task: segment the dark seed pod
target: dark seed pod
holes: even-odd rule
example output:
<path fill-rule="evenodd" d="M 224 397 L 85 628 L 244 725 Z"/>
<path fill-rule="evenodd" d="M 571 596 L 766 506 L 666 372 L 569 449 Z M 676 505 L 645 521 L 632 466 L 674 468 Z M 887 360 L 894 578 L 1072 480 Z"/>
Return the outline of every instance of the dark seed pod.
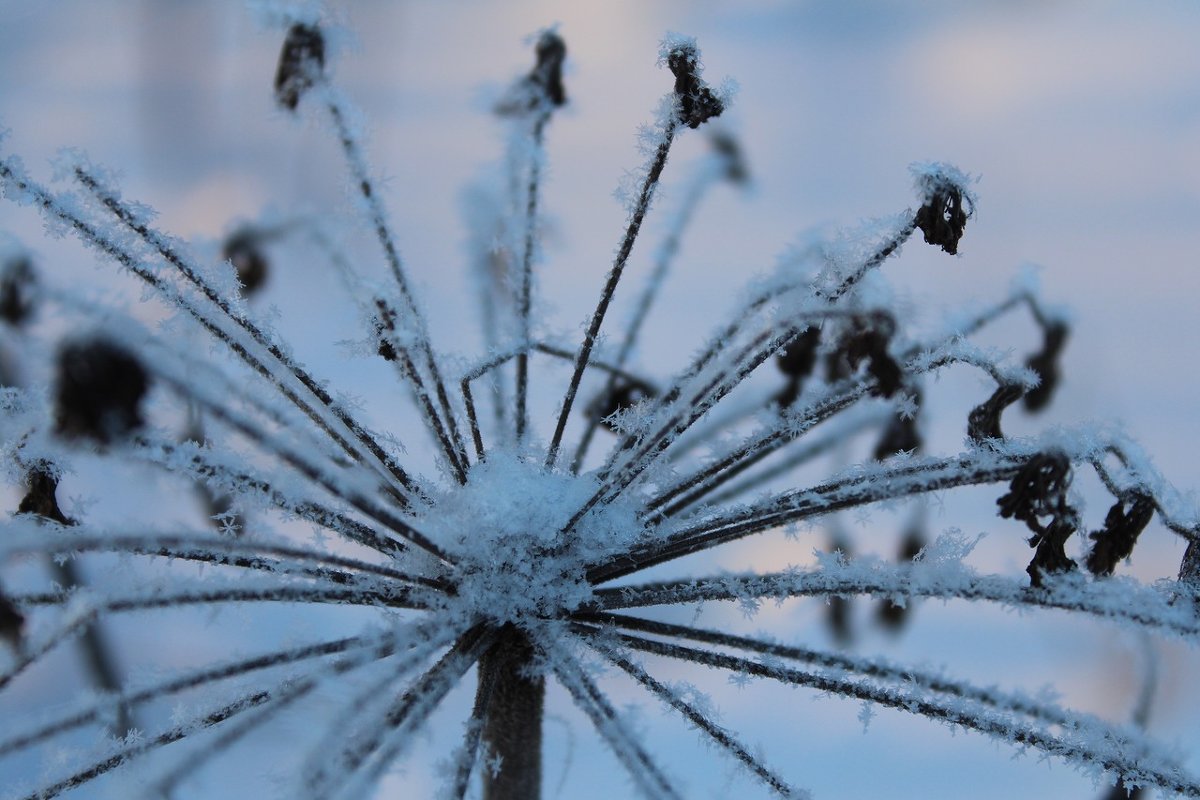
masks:
<path fill-rule="evenodd" d="M 510 117 L 522 117 L 532 112 L 547 113 L 554 108 L 563 106 L 567 100 L 562 79 L 562 70 L 566 55 L 565 41 L 553 31 L 546 31 L 539 37 L 536 47 L 536 63 L 530 73 L 519 81 L 493 109 L 498 115 Z"/>
<path fill-rule="evenodd" d="M 263 250 L 264 236 L 262 232 L 252 227 L 247 226 L 235 230 L 223 243 L 221 259 L 230 261 L 234 268 L 242 288 L 243 295 L 248 297 L 262 287 L 269 273 L 269 262 Z"/>
<path fill-rule="evenodd" d="M 915 225 L 923 231 L 925 243 L 939 246 L 948 254 L 956 254 L 959 241 L 963 235 L 969 214 L 964 207 L 964 200 L 961 188 L 948 180 L 934 180 L 929 182 L 924 203 L 916 213 Z"/>
<path fill-rule="evenodd" d="M 1115 502 L 1108 512 L 1102 530 L 1090 533 L 1089 538 L 1095 542 L 1086 562 L 1087 569 L 1094 575 L 1111 575 L 1120 561 L 1130 556 L 1140 534 L 1152 518 L 1154 511 L 1154 501 L 1146 494 L 1135 491 Z"/>
<path fill-rule="evenodd" d="M 1043 532 L 1030 537 L 1029 544 L 1036 548 L 1034 556 L 1026 570 L 1030 576 L 1032 587 L 1042 587 L 1044 575 L 1068 572 L 1076 569 L 1076 562 L 1065 555 L 1065 542 L 1077 529 L 1077 517 L 1054 517 Z"/>
<path fill-rule="evenodd" d="M 923 441 L 917 426 L 916 414 L 904 415 L 894 413 L 875 448 L 873 456 L 878 462 L 901 453 L 918 451 L 922 446 Z M 914 396 L 919 406 L 920 400 L 920 393 L 914 391 Z"/>
<path fill-rule="evenodd" d="M 1049 404 L 1060 378 L 1059 357 L 1064 347 L 1069 331 L 1065 322 L 1057 321 L 1048 324 L 1044 330 L 1044 341 L 1042 350 L 1032 355 L 1025 365 L 1040 377 L 1040 383 L 1023 396 L 1025 408 L 1030 411 L 1039 411 Z"/>
<path fill-rule="evenodd" d="M 863 360 L 868 360 L 868 373 L 876 380 L 876 384 L 871 393 L 884 397 L 892 397 L 902 384 L 903 373 L 899 365 L 892 357 L 888 351 L 889 334 L 872 327 L 854 335 L 844 343 L 845 355 L 851 369 L 856 369 Z"/>
<path fill-rule="evenodd" d="M 1070 461 L 1063 452 L 1050 451 L 1033 456 L 1010 482 L 1010 491 L 997 500 L 1001 517 L 1021 520 L 1035 534 L 1028 540 L 1031 547 L 1036 547 L 1034 557 L 1027 568 L 1033 587 L 1041 587 L 1043 575 L 1070 571 L 1076 568 L 1076 563 L 1065 555 L 1065 542 L 1079 527 L 1078 513 L 1067 503 L 1067 491 L 1071 477 Z M 1048 524 L 1042 524 L 1042 517 L 1050 517 Z"/>
<path fill-rule="evenodd" d="M 27 492 L 18 505 L 17 514 L 33 514 L 65 526 L 70 526 L 76 524 L 62 512 L 57 500 L 58 476 L 47 464 L 40 463 L 29 470 L 26 475 Z"/>
<path fill-rule="evenodd" d="M 586 413 L 592 419 L 614 432 L 619 432 L 614 422 L 614 416 L 631 408 L 643 400 L 655 397 L 657 393 L 653 387 L 639 381 L 621 379 L 608 390 L 597 395 L 586 407 Z"/>
<path fill-rule="evenodd" d="M 539 89 L 543 97 L 552 105 L 558 107 L 566 104 L 566 95 L 562 80 L 562 70 L 566 55 L 566 46 L 564 40 L 553 31 L 546 31 L 539 38 L 536 48 L 537 63 L 529 76 L 530 83 Z"/>
<path fill-rule="evenodd" d="M 25 620 L 24 616 L 8 598 L 0 590 L 0 638 L 7 642 L 13 650 L 19 651 L 22 644 Z"/>
<path fill-rule="evenodd" d="M 785 346 L 775 357 L 776 366 L 784 374 L 790 377 L 802 379 L 812 374 L 816 361 L 817 349 L 820 343 L 821 331 L 819 327 L 811 326 Z"/>
<path fill-rule="evenodd" d="M 325 49 L 324 37 L 317 26 L 297 22 L 289 29 L 282 47 L 274 84 L 276 100 L 283 107 L 291 111 L 295 110 L 301 96 L 321 78 L 324 67 Z"/>
<path fill-rule="evenodd" d="M 894 632 L 898 632 L 908 620 L 912 609 L 912 600 L 903 606 L 886 599 L 881 602 L 877 614 L 877 619 L 882 626 Z M 923 531 L 918 527 L 914 526 L 907 531 L 902 541 L 898 558 L 900 562 L 911 562 L 917 557 L 925 546 L 926 540 Z"/>
<path fill-rule="evenodd" d="M 67 344 L 59 351 L 56 393 L 56 431 L 67 438 L 89 438 L 104 444 L 125 436 L 142 425 L 141 402 L 149 387 L 149 377 L 139 361 L 122 347 L 103 339 L 93 339 Z"/>
<path fill-rule="evenodd" d="M 24 255 L 19 255 L 6 261 L 0 268 L 0 319 L 12 327 L 20 327 L 32 318 L 34 311 L 34 291 L 36 287 L 36 276 L 30 259 Z"/>
<path fill-rule="evenodd" d="M 1002 412 L 1022 397 L 1025 391 L 1024 387 L 1016 383 L 1000 385 L 988 400 L 973 409 L 968 416 L 967 436 L 973 441 L 981 444 L 990 439 L 1004 439 L 1000 424 Z"/>
<path fill-rule="evenodd" d="M 698 55 L 696 49 L 689 45 L 678 45 L 667 54 L 667 65 L 675 77 L 674 91 L 679 103 L 679 122 L 695 129 L 707 120 L 719 116 L 724 110 L 723 104 L 699 76 L 698 69 Z"/>
<path fill-rule="evenodd" d="M 1070 482 L 1070 462 L 1066 455 L 1058 450 L 1033 455 L 1010 482 L 1010 491 L 997 500 L 1000 516 L 1025 522 L 1034 533 L 1042 533 L 1046 530 L 1039 521 L 1040 517 L 1061 515 L 1066 507 L 1066 492 Z"/>
<path fill-rule="evenodd" d="M 740 186 L 750 183 L 749 171 L 741 148 L 736 138 L 724 130 L 711 130 L 709 139 L 712 147 L 724 165 L 724 177 L 732 183 Z"/>

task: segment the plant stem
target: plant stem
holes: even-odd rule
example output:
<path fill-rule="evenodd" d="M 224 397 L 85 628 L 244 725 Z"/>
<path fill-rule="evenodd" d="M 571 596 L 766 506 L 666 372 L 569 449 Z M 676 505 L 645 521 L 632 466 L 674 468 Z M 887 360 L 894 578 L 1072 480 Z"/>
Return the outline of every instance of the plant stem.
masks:
<path fill-rule="evenodd" d="M 534 648 L 526 633 L 510 625 L 502 629 L 498 640 L 485 653 L 479 661 L 479 691 L 490 691 L 490 696 L 483 728 L 484 756 L 482 775 L 485 800 L 536 800 L 540 797 L 541 777 L 542 724 L 544 713 L 545 682 L 534 666 Z"/>

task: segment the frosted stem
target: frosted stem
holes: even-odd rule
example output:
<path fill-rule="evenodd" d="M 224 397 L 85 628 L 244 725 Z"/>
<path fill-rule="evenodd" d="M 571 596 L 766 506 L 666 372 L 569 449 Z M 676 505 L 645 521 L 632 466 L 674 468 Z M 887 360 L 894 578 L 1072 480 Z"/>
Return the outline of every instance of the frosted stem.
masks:
<path fill-rule="evenodd" d="M 553 467 L 556 462 L 567 420 L 576 396 L 583 373 L 587 365 L 605 315 L 652 200 L 653 194 L 666 163 L 669 152 L 678 124 L 673 116 L 664 131 L 653 160 L 643 182 L 623 239 L 578 353 L 572 376 L 559 413 L 554 434 L 545 461 L 547 468 Z"/>

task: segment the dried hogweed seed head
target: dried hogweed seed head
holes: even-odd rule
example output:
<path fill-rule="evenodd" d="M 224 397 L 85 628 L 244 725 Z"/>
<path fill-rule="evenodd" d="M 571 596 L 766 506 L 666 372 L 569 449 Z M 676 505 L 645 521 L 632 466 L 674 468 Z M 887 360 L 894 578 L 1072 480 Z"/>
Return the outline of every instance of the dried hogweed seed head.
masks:
<path fill-rule="evenodd" d="M 89 438 L 104 444 L 125 436 L 142 425 L 141 402 L 149 386 L 149 378 L 141 363 L 131 354 L 119 346 L 102 338 L 66 344 L 58 355 L 55 420 L 57 433 L 70 438 Z"/>
<path fill-rule="evenodd" d="M 263 250 L 264 236 L 262 232 L 250 226 L 246 226 L 236 230 L 227 238 L 222 247 L 221 259 L 230 261 L 236 272 L 244 296 L 250 296 L 263 286 L 269 273 L 269 262 Z"/>
<path fill-rule="evenodd" d="M 1000 516 L 1020 520 L 1035 534 L 1029 540 L 1030 546 L 1035 547 L 1035 554 L 1026 570 L 1034 587 L 1041 587 L 1044 575 L 1074 570 L 1077 564 L 1065 555 L 1065 541 L 1077 530 L 1079 523 L 1078 513 L 1066 500 L 1071 475 L 1070 460 L 1061 451 L 1049 451 L 1033 456 L 1011 481 L 1009 492 L 997 500 Z M 1049 516 L 1049 522 L 1045 524 L 1040 520 Z"/>
<path fill-rule="evenodd" d="M 497 115 L 509 117 L 523 117 L 533 112 L 540 115 L 547 114 L 555 108 L 563 106 L 567 100 L 562 75 L 566 54 L 566 42 L 554 31 L 544 31 L 539 38 L 535 48 L 536 62 L 530 73 L 518 81 L 496 105 L 494 111 Z"/>
<path fill-rule="evenodd" d="M 1039 411 L 1048 405 L 1057 386 L 1060 376 L 1059 357 L 1065 345 L 1069 330 L 1065 322 L 1055 321 L 1045 326 L 1043 348 L 1028 359 L 1025 365 L 1037 374 L 1040 380 L 1039 384 L 1025 394 L 1023 401 L 1027 411 Z"/>
<path fill-rule="evenodd" d="M 537 62 L 529 77 L 531 83 L 540 88 L 545 99 L 554 106 L 563 106 L 567 100 L 562 80 L 562 70 L 566 54 L 565 41 L 553 31 L 546 31 L 539 38 L 536 48 Z"/>
<path fill-rule="evenodd" d="M 724 111 L 724 105 L 699 76 L 699 58 L 695 45 L 688 43 L 677 43 L 668 51 L 666 59 L 668 67 L 675 77 L 674 91 L 679 104 L 679 122 L 695 129 L 709 119 L 719 116 Z"/>
<path fill-rule="evenodd" d="M 1111 575 L 1120 561 L 1130 556 L 1140 534 L 1152 518 L 1154 511 L 1153 500 L 1145 494 L 1135 491 L 1128 496 L 1118 499 L 1107 513 L 1104 526 L 1101 530 L 1090 533 L 1089 537 L 1094 543 L 1086 561 L 1087 568 L 1093 575 Z"/>
<path fill-rule="evenodd" d="M 999 386 L 989 398 L 969 413 L 967 430 L 968 438 L 977 443 L 982 443 L 990 439 L 1000 440 L 1004 438 L 1000 423 L 1002 412 L 1022 397 L 1026 389 L 1019 384 L 1011 383 Z"/>
<path fill-rule="evenodd" d="M 815 326 L 811 326 L 786 345 L 775 357 L 775 364 L 781 372 L 790 377 L 803 379 L 812 374 L 816 361 L 817 349 L 820 343 L 821 329 Z"/>
<path fill-rule="evenodd" d="M 65 526 L 74 525 L 74 521 L 66 517 L 58 504 L 56 495 L 59 479 L 56 471 L 47 463 L 39 463 L 30 469 L 26 475 L 27 493 L 19 503 L 17 514 L 33 514 Z"/>
<path fill-rule="evenodd" d="M 1043 576 L 1073 571 L 1077 566 L 1075 561 L 1065 554 L 1065 543 L 1078 527 L 1078 519 L 1073 516 L 1054 517 L 1044 531 L 1031 537 L 1028 543 L 1036 548 L 1034 557 L 1026 569 L 1030 577 L 1032 586 L 1040 588 L 1043 584 Z"/>
<path fill-rule="evenodd" d="M 296 109 L 301 96 L 320 79 L 324 68 L 325 44 L 323 35 L 317 26 L 297 22 L 289 29 L 282 47 L 274 84 L 276 100 L 283 107 L 291 111 Z"/>
<path fill-rule="evenodd" d="M 1010 481 L 1010 491 L 997 500 L 1000 516 L 1024 522 L 1037 534 L 1044 530 L 1038 518 L 1058 514 L 1065 504 L 1066 491 L 1070 481 L 1070 461 L 1062 451 L 1048 451 L 1033 456 Z"/>
<path fill-rule="evenodd" d="M 841 346 L 844 352 L 846 362 L 853 371 L 864 359 L 868 362 L 867 371 L 877 381 L 871 392 L 879 396 L 890 397 L 901 387 L 903 376 L 902 369 L 888 351 L 888 345 L 895 326 L 891 319 L 881 315 L 873 315 L 868 327 L 863 325 L 844 339 Z"/>
<path fill-rule="evenodd" d="M 810 376 L 816 364 L 817 352 L 820 343 L 821 331 L 819 327 L 811 326 L 786 345 L 775 357 L 776 366 L 788 379 L 783 389 L 773 396 L 772 401 L 778 408 L 785 409 L 791 406 L 802 393 L 805 379 Z"/>
<path fill-rule="evenodd" d="M 32 317 L 34 310 L 34 293 L 36 286 L 36 278 L 30 258 L 26 255 L 21 254 L 7 260 L 0 268 L 0 320 L 13 327 L 20 327 Z"/>
<path fill-rule="evenodd" d="M 965 199 L 962 187 L 939 172 L 924 176 L 923 185 L 925 192 L 924 203 L 916 213 L 915 225 L 922 230 L 926 243 L 939 246 L 948 254 L 957 254 L 958 244 L 963 235 L 966 223 L 970 215 L 969 201 Z"/>

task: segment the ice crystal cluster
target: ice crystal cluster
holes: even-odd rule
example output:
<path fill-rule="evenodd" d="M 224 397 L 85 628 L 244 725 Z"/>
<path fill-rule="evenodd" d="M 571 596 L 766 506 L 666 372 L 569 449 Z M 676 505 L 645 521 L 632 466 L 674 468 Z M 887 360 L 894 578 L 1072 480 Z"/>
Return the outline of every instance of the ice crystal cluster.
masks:
<path fill-rule="evenodd" d="M 495 190 L 474 204 L 475 280 L 486 351 L 465 365 L 439 351 L 393 230 L 350 105 L 330 80 L 328 27 L 319 14 L 286 17 L 274 96 L 285 112 L 324 120 L 342 150 L 365 233 L 379 243 L 379 264 L 359 263 L 319 221 L 266 222 L 237 229 L 215 258 L 155 227 L 152 211 L 124 197 L 113 176 L 77 152 L 64 152 L 51 185 L 6 151 L 0 157 L 3 198 L 39 211 L 50 235 L 71 237 L 140 284 L 165 313 L 154 330 L 113 312 L 39 264 L 22 245 L 29 232 L 5 239 L 0 276 L 3 360 L 0 436 L 7 476 L 20 496 L 0 535 L 0 692 L 20 693 L 29 681 L 59 680 L 61 700 L 0 722 L 0 759 L 22 763 L 4 796 L 42 798 L 101 791 L 168 798 L 235 791 L 246 762 L 282 736 L 290 744 L 276 764 L 286 797 L 368 797 L 417 750 L 456 692 L 473 696 L 455 744 L 436 761 L 444 797 L 536 798 L 546 791 L 543 732 L 558 713 L 547 699 L 568 700 L 625 770 L 631 790 L 651 798 L 708 796 L 662 755 L 612 685 L 618 678 L 683 722 L 769 796 L 806 797 L 806 770 L 775 762 L 753 732 L 724 727 L 702 689 L 676 681 L 677 667 L 742 685 L 756 679 L 861 702 L 864 725 L 881 707 L 973 732 L 1083 769 L 1121 794 L 1147 787 L 1197 797 L 1200 787 L 1177 753 L 1144 733 L 1145 713 L 1126 726 L 1064 708 L 1048 697 L 956 680 L 935 669 L 861 656 L 836 645 L 853 634 L 846 603 L 858 595 L 876 599 L 881 623 L 898 629 L 920 597 L 996 604 L 1024 610 L 1061 609 L 1143 632 L 1197 641 L 1198 518 L 1130 441 L 1102 426 L 1007 437 L 1001 417 L 1019 402 L 1031 413 L 1050 402 L 1069 328 L 1029 283 L 933 336 L 914 334 L 879 274 L 905 244 L 957 254 L 977 203 L 973 178 L 946 163 L 914 164 L 914 207 L 791 252 L 771 275 L 754 279 L 707 342 L 683 342 L 674 375 L 644 374 L 633 358 L 699 200 L 714 184 L 747 179 L 736 141 L 716 125 L 733 95 L 706 82 L 696 41 L 668 34 L 660 51 L 665 97 L 640 137 L 646 161 L 621 184 L 629 215 L 581 338 L 547 335 L 535 318 L 544 142 L 569 94 L 562 72 L 568 46 L 554 29 L 535 38 L 536 65 L 495 103 L 510 137 Z M 275 243 L 291 238 L 342 276 L 363 319 L 358 349 L 398 376 L 417 424 L 383 435 L 304 364 L 256 307 Z M 838 534 L 838 514 L 971 486 L 993 486 L 994 512 L 1027 530 L 1029 565 L 1016 575 L 983 574 L 968 563 L 977 539 L 952 530 L 928 537 L 917 513 L 897 561 L 853 555 Z M 148 465 L 175 477 L 162 508 L 129 508 L 128 523 L 98 524 L 60 498 L 59 483 L 79 459 Z M 752 617 L 765 601 L 821 597 L 836 643 L 819 648 L 704 626 L 702 609 L 731 601 Z M 693 178 L 647 276 L 624 276 L 678 137 L 708 135 L 712 154 Z M 736 574 L 712 565 L 737 541 L 820 522 L 835 539 L 810 565 Z M 994 385 L 964 420 L 925 419 L 926 378 L 950 367 L 976 370 Z M 1148 585 L 1113 575 L 1144 531 L 1188 541 L 1179 578 Z M 1044 345 L 1024 360 L 977 345 L 976 334 L 1004 314 L 1028 315 Z M 234 608 L 254 642 L 244 652 L 204 646 L 206 609 Z M 1086 518 L 1071 488 L 1076 473 L 1098 474 L 1113 502 L 1103 521 Z M 966 432 L 961 453 L 926 455 L 924 430 L 936 423 Z M 199 492 L 212 524 L 192 528 L 160 512 Z M 196 645 L 144 660 L 156 637 L 173 642 L 175 627 L 195 628 Z M 358 609 L 328 633 L 328 608 Z M 690 558 L 687 578 L 653 569 Z M 671 622 L 663 607 L 692 611 L 692 623 Z M 836 465 L 815 482 L 801 477 L 831 459 Z M 140 638 L 112 626 L 134 617 Z M 549 421 L 530 412 L 553 404 Z"/>

